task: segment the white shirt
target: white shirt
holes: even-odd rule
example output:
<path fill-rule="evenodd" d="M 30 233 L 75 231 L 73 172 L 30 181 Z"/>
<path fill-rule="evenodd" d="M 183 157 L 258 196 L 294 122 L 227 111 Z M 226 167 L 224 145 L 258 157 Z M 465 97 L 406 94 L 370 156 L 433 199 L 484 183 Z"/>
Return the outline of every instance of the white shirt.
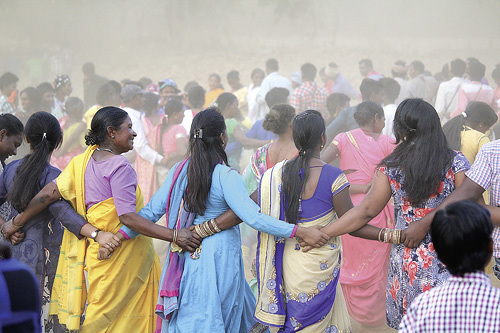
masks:
<path fill-rule="evenodd" d="M 436 99 L 435 108 L 441 119 L 443 124 L 450 118 L 450 113 L 456 110 L 457 106 L 458 96 L 458 92 L 465 79 L 458 77 L 454 77 L 448 81 L 442 82 L 439 86 Z"/>
<path fill-rule="evenodd" d="M 181 124 L 186 130 L 187 134 L 188 132 L 188 138 L 190 131 L 192 122 L 194 117 L 193 118 L 193 113 L 191 109 L 189 109 L 184 111 L 184 116 L 182 121 Z"/>
<path fill-rule="evenodd" d="M 248 115 L 252 122 L 256 122 L 259 118 L 259 105 L 257 102 L 257 97 L 260 90 L 260 86 L 256 87 L 255 87 L 253 83 L 249 85 L 247 97 L 248 109 Z"/>
<path fill-rule="evenodd" d="M 133 151 L 140 155 L 139 156 L 153 165 L 160 163 L 163 157 L 157 152 L 150 147 L 146 137 L 145 131 L 142 124 L 141 117 L 142 113 L 138 111 L 129 107 L 122 108 L 127 112 L 132 122 L 132 128 L 136 133 L 137 135 L 134 140 L 134 147 Z M 124 154 L 129 160 L 134 157 L 129 153 Z"/>
<path fill-rule="evenodd" d="M 261 117 L 256 119 L 262 119 L 268 111 L 267 106 L 265 102 L 265 97 L 268 92 L 273 88 L 280 87 L 288 89 L 291 96 L 292 92 L 292 86 L 290 80 L 282 76 L 277 72 L 272 72 L 263 79 L 260 89 L 257 95 L 257 103 L 259 104 L 259 108 L 265 105 L 265 113 Z"/>
<path fill-rule="evenodd" d="M 382 134 L 392 136 L 390 137 L 395 138 L 394 134 L 393 133 L 393 122 L 395 115 L 397 107 L 397 104 L 388 104 L 383 107 L 385 118 L 385 126 L 382 132 Z"/>
<path fill-rule="evenodd" d="M 407 96 L 400 96 L 400 98 L 403 97 L 403 99 L 410 98 L 421 98 L 430 103 L 433 103 L 438 86 L 438 82 L 433 77 L 429 76 L 425 76 L 424 74 L 421 74 L 407 82 L 406 86 Z"/>

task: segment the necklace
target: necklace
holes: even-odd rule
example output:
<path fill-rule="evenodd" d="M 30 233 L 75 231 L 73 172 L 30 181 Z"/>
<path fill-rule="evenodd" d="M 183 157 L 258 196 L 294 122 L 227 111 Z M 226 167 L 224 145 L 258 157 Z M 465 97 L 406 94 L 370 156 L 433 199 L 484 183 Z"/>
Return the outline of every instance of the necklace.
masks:
<path fill-rule="evenodd" d="M 115 155 L 117 154 L 110 149 L 104 148 L 96 148 L 96 150 L 100 151 L 104 151 L 109 152 Z"/>

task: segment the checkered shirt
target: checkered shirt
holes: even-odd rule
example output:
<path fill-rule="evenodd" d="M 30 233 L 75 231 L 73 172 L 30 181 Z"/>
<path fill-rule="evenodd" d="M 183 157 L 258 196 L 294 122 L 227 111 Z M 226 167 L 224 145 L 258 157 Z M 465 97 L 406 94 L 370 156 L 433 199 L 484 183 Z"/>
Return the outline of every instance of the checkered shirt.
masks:
<path fill-rule="evenodd" d="M 432 289 L 419 295 L 411 304 L 399 327 L 399 332 L 500 332 L 500 290 L 491 286 L 488 276 L 484 272 L 466 273 L 463 277 L 453 276 L 443 285 Z"/>
<path fill-rule="evenodd" d="M 470 170 L 466 171 L 466 176 L 486 190 L 491 186 L 490 205 L 495 206 L 500 206 L 500 140 L 496 140 L 482 146 Z M 493 256 L 496 258 L 500 258 L 500 227 L 495 227 L 492 236 L 494 243 L 494 249 Z"/>
<path fill-rule="evenodd" d="M 290 100 L 290 104 L 295 108 L 297 113 L 302 112 L 306 110 L 316 110 L 323 113 L 326 111 L 326 102 L 328 91 L 324 88 L 319 88 L 315 82 L 310 81 L 306 81 L 300 86 L 295 89 L 292 94 Z"/>

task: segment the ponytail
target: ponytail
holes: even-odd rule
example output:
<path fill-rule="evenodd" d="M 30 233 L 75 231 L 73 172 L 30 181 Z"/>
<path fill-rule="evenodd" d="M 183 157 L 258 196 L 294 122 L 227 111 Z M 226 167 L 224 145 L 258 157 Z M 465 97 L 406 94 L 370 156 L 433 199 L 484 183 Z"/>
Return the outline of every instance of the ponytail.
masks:
<path fill-rule="evenodd" d="M 17 169 L 12 188 L 8 196 L 8 200 L 16 211 L 23 212 L 26 208 L 33 197 L 41 190 L 40 179 L 48 163 L 48 159 L 53 150 L 62 143 L 62 132 L 58 121 L 54 116 L 46 112 L 37 112 L 28 119 L 25 129 L 26 135 L 29 140 L 31 149 L 31 153 L 24 157 Z"/>

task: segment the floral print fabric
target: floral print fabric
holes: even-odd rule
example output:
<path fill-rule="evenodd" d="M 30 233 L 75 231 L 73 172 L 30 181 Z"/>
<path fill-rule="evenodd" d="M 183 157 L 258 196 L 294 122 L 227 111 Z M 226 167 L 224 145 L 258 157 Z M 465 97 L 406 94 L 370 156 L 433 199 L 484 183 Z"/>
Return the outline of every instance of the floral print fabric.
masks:
<path fill-rule="evenodd" d="M 400 323 L 410 304 L 419 294 L 444 283 L 450 275 L 443 264 L 438 259 L 429 232 L 416 249 L 407 248 L 403 244 L 397 245 L 392 245 L 389 268 L 386 301 L 387 324 L 394 329 L 398 329 Z M 470 168 L 470 164 L 463 154 L 457 152 L 455 156 L 450 169 L 443 175 L 438 192 L 430 196 L 428 200 L 418 206 L 413 206 L 408 200 L 404 187 L 404 175 L 399 168 L 388 168 L 383 166 L 378 169 L 388 177 L 394 201 L 396 229 L 406 229 L 410 223 L 417 221 L 439 205 L 455 188 L 455 175 L 460 172 L 464 172 Z"/>

